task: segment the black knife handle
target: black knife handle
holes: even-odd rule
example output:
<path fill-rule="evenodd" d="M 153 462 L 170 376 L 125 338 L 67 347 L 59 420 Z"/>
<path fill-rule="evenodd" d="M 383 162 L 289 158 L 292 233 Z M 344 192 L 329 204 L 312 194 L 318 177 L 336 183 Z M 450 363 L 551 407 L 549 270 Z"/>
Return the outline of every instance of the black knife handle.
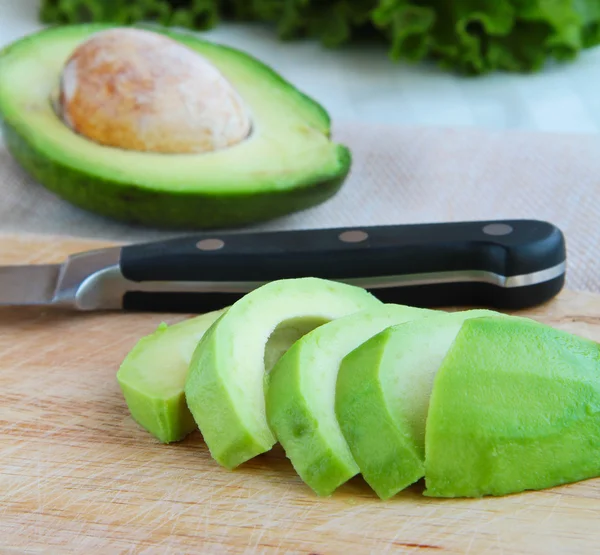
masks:
<path fill-rule="evenodd" d="M 119 266 L 125 278 L 134 282 L 162 281 L 203 282 L 262 282 L 280 279 L 311 276 L 343 281 L 362 280 L 361 285 L 388 302 L 406 302 L 412 299 L 415 306 L 452 305 L 464 303 L 514 307 L 529 306 L 546 301 L 560 291 L 564 283 L 564 266 L 566 259 L 565 239 L 561 231 L 551 223 L 535 220 L 503 220 L 467 222 L 377 226 L 248 233 L 212 233 L 123 247 Z M 163 293 L 154 296 L 154 300 L 167 306 L 180 298 L 183 305 L 190 300 L 189 294 Z M 148 293 L 130 293 L 128 303 L 136 305 L 135 296 L 149 304 Z M 390 286 L 380 286 L 386 279 Z"/>
<path fill-rule="evenodd" d="M 527 274 L 555 266 L 565 260 L 564 239 L 559 229 L 549 223 L 529 220 L 425 224 L 252 233 L 191 235 L 181 238 L 123 247 L 121 257 L 121 271 L 126 278 L 135 281 L 261 281 L 297 277 L 315 276 L 332 279 L 415 274 L 451 271 L 480 270 L 507 276 Z M 363 239 L 352 243 L 343 239 Z M 511 231 L 498 236 L 492 233 Z"/>

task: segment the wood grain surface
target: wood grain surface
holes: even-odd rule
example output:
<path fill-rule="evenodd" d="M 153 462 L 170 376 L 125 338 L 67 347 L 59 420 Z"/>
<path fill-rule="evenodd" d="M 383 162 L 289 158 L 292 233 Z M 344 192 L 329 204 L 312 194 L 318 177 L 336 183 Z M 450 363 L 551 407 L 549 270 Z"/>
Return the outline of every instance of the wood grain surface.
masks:
<path fill-rule="evenodd" d="M 160 321 L 175 322 L 186 316 L 149 314 L 71 314 L 29 309 L 0 309 L 0 551 L 4 553 L 74 553 L 329 554 L 443 553 L 506 554 L 597 553 L 600 536 L 600 480 L 590 480 L 545 491 L 476 500 L 437 500 L 422 498 L 420 484 L 386 502 L 379 500 L 358 476 L 328 498 L 318 498 L 302 484 L 279 447 L 231 472 L 213 463 L 198 432 L 177 445 L 162 446 L 131 420 L 114 376 L 121 361 L 138 339 L 153 330 Z M 542 321 L 600 341 L 600 298 L 590 294 L 564 291 L 556 300 L 527 314 Z M 0 263 L 49 262 L 61 260 L 67 253 L 94 247 L 99 243 L 44 237 L 0 236 Z"/>

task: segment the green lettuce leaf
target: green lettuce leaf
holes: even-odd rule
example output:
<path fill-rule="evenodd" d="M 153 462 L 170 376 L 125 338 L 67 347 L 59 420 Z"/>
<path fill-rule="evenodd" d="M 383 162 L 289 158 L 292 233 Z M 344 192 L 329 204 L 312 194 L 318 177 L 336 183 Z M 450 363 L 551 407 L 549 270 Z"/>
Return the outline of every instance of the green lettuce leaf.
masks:
<path fill-rule="evenodd" d="M 428 59 L 434 60 L 445 70 L 476 75 L 494 71 L 529 72 L 540 70 L 549 60 L 568 61 L 575 59 L 582 50 L 600 44 L 600 1 L 596 0 L 42 0 L 39 14 L 42 21 L 48 23 L 74 23 L 92 21 L 103 21 L 124 24 L 152 20 L 164 25 L 179 26 L 205 31 L 226 20 L 263 22 L 271 24 L 280 40 L 311 38 L 330 48 L 340 47 L 367 38 L 386 41 L 390 58 L 397 61 L 417 62 Z"/>

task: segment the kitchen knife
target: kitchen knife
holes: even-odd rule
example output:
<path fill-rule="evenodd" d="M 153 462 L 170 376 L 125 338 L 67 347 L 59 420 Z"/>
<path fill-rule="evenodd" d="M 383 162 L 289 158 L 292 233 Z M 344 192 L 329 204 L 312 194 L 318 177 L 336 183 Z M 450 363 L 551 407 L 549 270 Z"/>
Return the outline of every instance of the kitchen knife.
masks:
<path fill-rule="evenodd" d="M 270 232 L 212 233 L 196 234 L 173 239 L 101 249 L 72 255 L 59 265 L 0 266 L 0 305 L 42 305 L 78 310 L 133 310 L 183 312 L 205 312 L 228 305 L 249 291 L 271 280 L 311 276 L 345 282 L 366 288 L 383 301 L 424 307 L 447 306 L 481 306 L 516 309 L 537 305 L 554 297 L 564 286 L 566 267 L 566 248 L 563 233 L 551 223 L 535 220 L 488 221 L 334 228 Z"/>

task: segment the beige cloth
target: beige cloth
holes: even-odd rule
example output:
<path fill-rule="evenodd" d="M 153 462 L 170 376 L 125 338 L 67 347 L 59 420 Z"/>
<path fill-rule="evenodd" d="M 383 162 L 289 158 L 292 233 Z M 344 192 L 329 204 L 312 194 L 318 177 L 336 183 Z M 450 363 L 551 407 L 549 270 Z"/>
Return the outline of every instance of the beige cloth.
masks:
<path fill-rule="evenodd" d="M 257 229 L 279 229 L 473 220 L 501 218 L 533 218 L 549 220 L 566 233 L 568 251 L 568 286 L 573 289 L 600 291 L 600 138 L 594 135 L 559 135 L 525 132 L 497 132 L 475 129 L 404 128 L 348 123 L 340 124 L 333 130 L 336 140 L 348 144 L 353 151 L 354 163 L 350 178 L 337 196 L 318 207 L 253 227 Z M 0 232 L 21 232 L 72 235 L 124 241 L 138 241 L 176 235 L 179 233 L 138 228 L 117 223 L 86 213 L 58 199 L 27 177 L 0 143 Z"/>

